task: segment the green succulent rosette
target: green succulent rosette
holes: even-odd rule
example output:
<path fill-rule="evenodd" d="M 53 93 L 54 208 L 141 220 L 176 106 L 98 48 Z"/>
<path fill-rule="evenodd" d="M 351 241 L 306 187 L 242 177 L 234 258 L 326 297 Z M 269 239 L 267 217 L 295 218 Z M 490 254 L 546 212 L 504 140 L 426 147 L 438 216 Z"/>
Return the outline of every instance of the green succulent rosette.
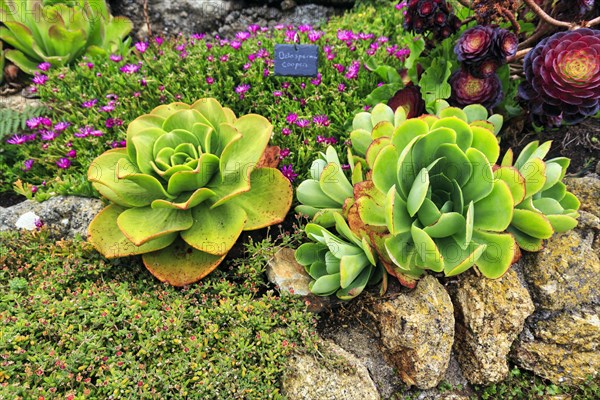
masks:
<path fill-rule="evenodd" d="M 131 122 L 127 129 L 127 148 L 109 150 L 94 160 L 88 171 L 88 178 L 101 195 L 111 202 L 92 222 L 89 228 L 89 239 L 99 252 L 109 258 L 141 254 L 145 265 L 158 279 L 179 286 L 197 281 L 216 268 L 236 241 L 242 231 L 259 229 L 282 221 L 290 209 L 292 198 L 291 183 L 277 169 L 256 167 L 269 141 L 273 126 L 262 116 L 251 114 L 237 118 L 230 108 L 223 108 L 214 98 L 200 99 L 193 104 L 175 103 L 160 106 Z"/>
<path fill-rule="evenodd" d="M 0 28 L 0 39 L 14 48 L 6 51 L 6 58 L 28 74 L 33 74 L 40 62 L 48 62 L 54 66 L 68 65 L 85 53 L 92 55 L 111 53 L 122 53 L 129 47 L 130 39 L 124 40 L 133 27 L 132 22 L 125 17 L 114 17 L 110 14 L 105 0 L 81 0 L 71 3 L 36 0 L 17 1 L 13 0 L 0 0 L 0 21 L 5 25 Z"/>
<path fill-rule="evenodd" d="M 384 105 L 378 105 L 369 121 L 361 114 L 357 122 L 366 121 L 372 124 L 371 139 L 364 136 L 368 131 L 362 128 L 350 135 L 362 139 L 355 150 L 360 154 L 364 152 L 367 169 L 371 171 L 370 178 L 355 187 L 355 202 L 349 210 L 351 228 L 362 231 L 369 235 L 388 272 L 410 287 L 428 269 L 449 276 L 457 275 L 475 264 L 485 277 L 497 278 L 507 270 L 519 254 L 518 246 L 513 236 L 505 232 L 512 219 L 515 204 L 509 184 L 493 176 L 493 168 L 500 154 L 499 142 L 495 135 L 496 127 L 483 107 L 471 107 L 464 110 L 448 107 L 441 109 L 438 117 L 430 115 L 404 120 Z"/>
<path fill-rule="evenodd" d="M 317 295 L 324 296 L 335 294 L 339 298 L 343 300 L 349 300 L 359 295 L 367 285 L 375 284 L 381 281 L 384 275 L 384 270 L 381 265 L 377 263 L 377 258 L 367 240 L 359 237 L 351 231 L 344 218 L 337 212 L 330 212 L 331 216 L 335 222 L 336 234 L 317 224 L 311 222 L 304 228 L 308 237 L 313 242 L 302 244 L 295 253 L 295 257 L 298 263 L 302 265 L 313 280 L 309 285 L 311 292 Z"/>
<path fill-rule="evenodd" d="M 543 240 L 549 238 L 555 233 L 565 232 L 577 226 L 578 211 L 580 203 L 576 196 L 569 192 L 562 180 L 571 161 L 564 157 L 558 157 L 543 161 L 551 146 L 551 140 L 540 145 L 537 140 L 528 144 L 513 163 L 514 154 L 509 150 L 505 155 L 500 165 L 494 172 L 495 177 L 503 180 L 511 186 L 516 205 L 511 223 L 507 229 L 516 239 L 519 246 L 525 250 L 534 252 L 543 249 Z"/>
<path fill-rule="evenodd" d="M 297 200 L 301 203 L 294 209 L 298 213 L 303 214 L 311 218 L 314 223 L 327 227 L 335 226 L 335 221 L 333 216 L 335 212 L 342 213 L 345 201 L 353 196 L 353 186 L 344 173 L 336 150 L 330 146 L 325 153 L 320 153 L 318 158 L 314 160 L 310 168 L 310 178 L 300 183 L 296 191 Z"/>

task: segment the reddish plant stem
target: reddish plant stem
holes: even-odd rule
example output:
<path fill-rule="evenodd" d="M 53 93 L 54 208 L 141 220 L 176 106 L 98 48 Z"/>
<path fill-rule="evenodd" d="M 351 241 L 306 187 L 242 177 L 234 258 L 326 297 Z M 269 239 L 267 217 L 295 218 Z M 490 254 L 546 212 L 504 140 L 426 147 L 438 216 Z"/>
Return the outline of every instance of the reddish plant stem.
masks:
<path fill-rule="evenodd" d="M 548 30 L 548 26 L 546 23 L 542 22 L 536 29 L 536 31 L 529 37 L 519 44 L 519 49 L 525 48 L 532 44 L 533 44 L 548 33 L 549 29 Z"/>
<path fill-rule="evenodd" d="M 499 12 L 501 14 L 507 19 L 509 20 L 512 26 L 515 33 L 515 34 L 519 34 L 520 30 L 520 26 L 511 11 L 502 6 L 497 5 L 497 9 Z"/>

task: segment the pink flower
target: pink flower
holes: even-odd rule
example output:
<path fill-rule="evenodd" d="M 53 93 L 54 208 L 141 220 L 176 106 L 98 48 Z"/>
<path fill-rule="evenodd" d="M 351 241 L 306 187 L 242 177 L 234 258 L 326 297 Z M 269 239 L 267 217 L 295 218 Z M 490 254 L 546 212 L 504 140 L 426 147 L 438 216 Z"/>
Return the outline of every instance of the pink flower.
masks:
<path fill-rule="evenodd" d="M 303 24 L 298 26 L 298 30 L 303 33 L 305 33 L 311 30 L 312 30 L 312 26 L 307 24 Z"/>
<path fill-rule="evenodd" d="M 75 150 L 71 149 L 67 154 L 67 157 L 72 158 L 76 158 L 77 154 Z"/>
<path fill-rule="evenodd" d="M 53 129 L 56 131 L 61 132 L 67 129 L 70 125 L 70 123 L 68 122 L 61 121 L 54 125 Z"/>
<path fill-rule="evenodd" d="M 159 46 L 161 46 L 163 44 L 164 40 L 162 37 L 156 37 L 155 39 L 155 43 Z"/>
<path fill-rule="evenodd" d="M 51 64 L 47 62 L 42 62 L 44 63 L 40 63 L 37 67 L 42 71 L 46 72 L 51 68 Z"/>
<path fill-rule="evenodd" d="M 60 132 L 57 132 L 53 130 L 43 130 L 41 133 L 41 139 L 45 141 L 52 141 L 58 137 L 59 135 L 60 137 Z"/>
<path fill-rule="evenodd" d="M 310 120 L 306 119 L 299 119 L 295 121 L 295 125 L 301 128 L 303 128 L 307 127 L 311 124 Z"/>
<path fill-rule="evenodd" d="M 140 65 L 138 64 L 126 64 L 120 68 L 120 71 L 126 74 L 132 74 L 138 72 L 140 68 Z"/>
<path fill-rule="evenodd" d="M 214 84 L 214 78 L 213 78 L 209 76 L 205 78 L 207 79 L 206 80 L 207 84 L 211 85 Z"/>
<path fill-rule="evenodd" d="M 96 104 L 99 101 L 96 99 L 92 99 L 87 101 L 86 101 L 82 103 L 82 107 L 85 108 L 93 108 Z"/>
<path fill-rule="evenodd" d="M 330 120 L 329 122 L 328 116 L 323 114 L 324 115 L 317 115 L 313 117 L 313 122 L 318 126 L 329 126 L 330 124 Z"/>
<path fill-rule="evenodd" d="M 350 79 L 355 79 L 359 76 L 358 75 L 361 65 L 362 64 L 358 61 L 353 61 L 350 66 L 349 65 L 346 75 L 345 73 L 345 78 Z"/>
<path fill-rule="evenodd" d="M 282 133 L 283 136 L 289 136 L 291 134 L 291 130 L 290 129 L 286 127 L 287 128 L 283 128 L 281 133 Z"/>
<path fill-rule="evenodd" d="M 221 62 L 227 62 L 229 58 L 229 54 L 224 54 L 226 55 L 223 55 L 219 58 Z"/>
<path fill-rule="evenodd" d="M 344 92 L 346 88 L 346 85 L 344 83 L 340 83 L 337 88 L 339 92 Z"/>
<path fill-rule="evenodd" d="M 27 142 L 27 138 L 25 135 L 21 135 L 15 134 L 10 138 L 6 141 L 6 142 L 10 144 L 19 145 L 23 144 Z"/>
<path fill-rule="evenodd" d="M 32 80 L 32 82 L 36 85 L 43 85 L 47 82 L 48 78 L 46 75 L 36 73 L 36 74 Z"/>
<path fill-rule="evenodd" d="M 322 77 L 321 73 L 318 73 L 316 78 L 310 80 L 311 84 L 316 85 L 314 86 L 318 86 L 320 85 L 322 81 Z"/>
<path fill-rule="evenodd" d="M 255 34 L 260 28 L 260 26 L 256 24 L 251 24 L 253 25 L 249 25 L 247 28 L 250 33 Z"/>
<path fill-rule="evenodd" d="M 298 119 L 298 115 L 295 113 L 290 113 L 286 118 L 287 123 L 291 124 L 293 123 Z"/>
<path fill-rule="evenodd" d="M 250 38 L 251 36 L 252 35 L 248 32 L 243 31 L 241 32 L 237 32 L 235 36 L 237 40 L 244 41 Z"/>
<path fill-rule="evenodd" d="M 56 161 L 56 165 L 60 168 L 63 169 L 67 169 L 71 166 L 71 162 L 68 158 L 64 157 L 63 157 Z"/>
<path fill-rule="evenodd" d="M 23 162 L 24 166 L 23 170 L 25 171 L 29 171 L 32 167 L 33 163 L 34 165 L 34 160 L 32 159 L 28 159 Z"/>
<path fill-rule="evenodd" d="M 145 53 L 148 48 L 148 42 L 136 42 L 135 45 L 136 50 L 140 52 L 141 53 Z"/>
<path fill-rule="evenodd" d="M 115 54 L 111 54 L 109 58 L 110 58 L 111 61 L 116 62 L 120 62 L 122 60 L 122 56 L 120 55 Z"/>
<path fill-rule="evenodd" d="M 230 47 L 231 47 L 235 50 L 237 50 L 242 46 L 242 42 L 241 42 L 237 40 L 233 40 L 232 42 L 231 40 Z"/>
<path fill-rule="evenodd" d="M 309 41 L 313 43 L 317 41 L 323 36 L 323 32 L 319 31 L 311 31 L 307 34 Z"/>
<path fill-rule="evenodd" d="M 235 92 L 238 94 L 243 94 L 247 92 L 251 87 L 249 84 L 240 84 L 242 85 L 238 85 L 235 89 Z"/>
<path fill-rule="evenodd" d="M 290 180 L 290 182 L 293 182 L 298 175 L 294 172 L 293 167 L 291 164 L 280 167 L 280 170 L 284 176 Z"/>
<path fill-rule="evenodd" d="M 289 156 L 290 152 L 289 148 L 285 148 L 280 151 L 279 159 L 283 159 Z"/>

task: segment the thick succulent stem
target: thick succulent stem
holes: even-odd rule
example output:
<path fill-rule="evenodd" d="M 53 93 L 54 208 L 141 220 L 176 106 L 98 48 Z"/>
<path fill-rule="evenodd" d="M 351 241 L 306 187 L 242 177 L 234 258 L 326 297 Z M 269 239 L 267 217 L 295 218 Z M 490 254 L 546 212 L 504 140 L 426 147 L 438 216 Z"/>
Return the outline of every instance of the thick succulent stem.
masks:
<path fill-rule="evenodd" d="M 516 54 L 511 57 L 510 57 L 506 60 L 510 63 L 520 59 L 524 57 L 529 51 L 533 49 L 534 48 L 530 47 L 518 51 Z"/>
<path fill-rule="evenodd" d="M 148 36 L 152 37 L 152 30 L 149 17 L 148 6 L 148 0 L 144 0 L 143 7 L 143 11 L 145 22 L 147 26 L 148 32 Z"/>
<path fill-rule="evenodd" d="M 600 16 L 591 20 L 584 24 L 585 27 L 592 27 L 600 24 Z"/>
<path fill-rule="evenodd" d="M 519 49 L 525 48 L 530 46 L 530 45 L 534 44 L 548 33 L 549 33 L 548 25 L 546 23 L 542 22 L 536 29 L 532 35 L 519 44 Z"/>
<path fill-rule="evenodd" d="M 549 15 L 533 0 L 524 0 L 524 1 L 532 11 L 548 24 L 560 27 L 563 27 L 571 29 L 574 24 L 567 22 L 558 20 L 554 18 Z"/>

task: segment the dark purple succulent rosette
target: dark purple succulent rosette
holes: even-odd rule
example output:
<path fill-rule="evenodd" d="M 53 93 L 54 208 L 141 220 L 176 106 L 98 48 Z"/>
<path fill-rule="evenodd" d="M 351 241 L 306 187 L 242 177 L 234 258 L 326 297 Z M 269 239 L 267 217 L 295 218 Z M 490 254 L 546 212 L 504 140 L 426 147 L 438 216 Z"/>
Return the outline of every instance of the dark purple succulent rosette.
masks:
<path fill-rule="evenodd" d="M 543 40 L 531 51 L 526 56 L 524 62 L 524 69 L 526 81 L 519 86 L 519 97 L 529 102 L 531 112 L 538 121 L 542 121 L 548 125 L 555 125 L 561 120 L 567 123 L 577 123 L 589 116 L 596 114 L 600 109 L 600 31 L 582 28 L 573 31 L 559 32 Z"/>
<path fill-rule="evenodd" d="M 472 104 L 480 104 L 490 110 L 498 104 L 503 97 L 502 87 L 501 82 L 497 75 L 493 74 L 484 78 L 478 78 L 470 74 L 467 69 L 460 69 L 452 74 L 448 81 L 452 89 L 452 93 L 449 102 L 452 106 L 463 107 Z"/>
<path fill-rule="evenodd" d="M 493 52 L 495 37 L 495 32 L 493 28 L 489 26 L 482 26 L 478 25 L 465 31 L 455 45 L 454 51 L 457 57 L 460 62 L 474 63 L 482 61 L 486 58 Z"/>
<path fill-rule="evenodd" d="M 435 39 L 444 39 L 455 33 L 460 26 L 460 21 L 452 12 L 452 7 L 444 0 L 410 0 L 407 5 L 403 26 L 407 30 L 420 34 L 431 32 Z"/>
<path fill-rule="evenodd" d="M 409 82 L 406 87 L 397 91 L 393 97 L 388 101 L 387 105 L 394 111 L 399 107 L 403 107 L 405 110 L 408 118 L 415 118 L 425 113 L 425 103 L 421 94 L 420 87 Z"/>
<path fill-rule="evenodd" d="M 510 57 L 516 54 L 519 42 L 517 36 L 513 33 L 505 29 L 499 29 L 496 31 L 495 44 L 495 49 L 498 56 L 504 63 L 506 60 L 506 58 Z"/>
<path fill-rule="evenodd" d="M 472 75 L 477 78 L 485 78 L 494 75 L 499 67 L 503 64 L 497 57 L 490 56 L 479 62 L 468 64 L 465 66 Z"/>

